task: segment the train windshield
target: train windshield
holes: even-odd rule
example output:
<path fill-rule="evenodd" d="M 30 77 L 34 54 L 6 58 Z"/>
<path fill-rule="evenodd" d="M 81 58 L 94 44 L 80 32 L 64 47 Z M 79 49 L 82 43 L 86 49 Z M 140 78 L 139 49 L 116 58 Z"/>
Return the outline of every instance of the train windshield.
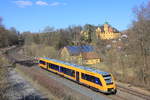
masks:
<path fill-rule="evenodd" d="M 105 75 L 103 75 L 104 78 L 106 82 L 106 86 L 107 85 L 113 84 L 111 75 L 109 74 Z"/>

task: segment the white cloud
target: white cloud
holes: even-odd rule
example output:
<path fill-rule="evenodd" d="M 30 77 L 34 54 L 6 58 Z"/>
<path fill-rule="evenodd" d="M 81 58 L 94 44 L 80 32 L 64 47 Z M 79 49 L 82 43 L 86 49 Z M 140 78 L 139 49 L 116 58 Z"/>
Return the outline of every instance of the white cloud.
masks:
<path fill-rule="evenodd" d="M 64 5 L 68 5 L 66 3 L 54 2 L 49 4 L 51 5 L 49 6 L 57 6 Z"/>
<path fill-rule="evenodd" d="M 30 0 L 17 0 L 13 2 L 19 7 L 24 8 L 28 6 L 32 6 L 34 4 L 40 6 L 49 6 L 47 5 L 52 6 L 54 7 L 55 6 L 63 6 L 67 5 L 67 3 L 55 2 L 49 3 L 41 0 L 35 1 L 37 2 L 33 2 Z"/>
<path fill-rule="evenodd" d="M 14 4 L 18 5 L 18 6 L 23 8 L 27 6 L 32 6 L 34 4 L 30 1 L 23 0 L 19 0 L 14 2 L 16 3 Z"/>
<path fill-rule="evenodd" d="M 47 2 L 41 1 L 36 1 L 36 5 L 45 6 L 49 5 L 48 4 Z"/>

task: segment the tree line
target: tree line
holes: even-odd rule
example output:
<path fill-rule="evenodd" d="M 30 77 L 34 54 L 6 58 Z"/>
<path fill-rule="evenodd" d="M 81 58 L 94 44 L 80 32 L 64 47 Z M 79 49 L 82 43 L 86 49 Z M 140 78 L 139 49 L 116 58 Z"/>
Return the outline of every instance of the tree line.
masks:
<path fill-rule="evenodd" d="M 9 29 L 6 29 L 2 23 L 2 19 L 0 16 L 0 48 L 9 47 L 7 46 L 17 45 L 18 44 L 19 32 L 14 28 L 13 27 Z"/>

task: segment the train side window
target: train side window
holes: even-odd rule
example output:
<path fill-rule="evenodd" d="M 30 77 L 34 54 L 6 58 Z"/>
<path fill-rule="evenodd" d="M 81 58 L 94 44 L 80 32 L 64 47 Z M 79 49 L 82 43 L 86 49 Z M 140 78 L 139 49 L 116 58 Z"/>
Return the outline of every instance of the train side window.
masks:
<path fill-rule="evenodd" d="M 60 67 L 60 70 L 58 71 L 63 72 L 62 69 L 64 67 Z"/>
<path fill-rule="evenodd" d="M 100 78 L 98 78 L 94 76 L 82 73 L 81 75 L 82 79 L 84 79 L 91 82 L 101 85 L 102 85 L 99 79 Z"/>
<path fill-rule="evenodd" d="M 46 63 L 45 62 L 40 60 L 39 63 L 45 65 Z"/>
<path fill-rule="evenodd" d="M 83 73 L 81 74 L 82 76 L 81 75 L 82 79 L 89 80 L 87 81 L 92 81 L 93 80 L 91 75 L 85 74 Z"/>
<path fill-rule="evenodd" d="M 57 70 L 58 71 L 59 70 L 59 66 L 54 64 L 51 64 L 51 69 Z"/>
<path fill-rule="evenodd" d="M 75 75 L 75 71 L 67 68 L 61 67 L 61 72 L 62 72 L 67 75 L 74 77 Z"/>
<path fill-rule="evenodd" d="M 95 77 L 95 83 L 100 85 L 101 87 L 102 85 L 102 84 L 99 79 L 100 78 Z"/>

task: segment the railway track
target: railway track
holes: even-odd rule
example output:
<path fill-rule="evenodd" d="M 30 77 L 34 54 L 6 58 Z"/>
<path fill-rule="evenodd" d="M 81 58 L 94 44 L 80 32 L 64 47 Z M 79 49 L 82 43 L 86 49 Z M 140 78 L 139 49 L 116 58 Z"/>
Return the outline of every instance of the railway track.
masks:
<path fill-rule="evenodd" d="M 150 95 L 147 95 L 137 91 L 135 91 L 131 89 L 129 89 L 125 87 L 118 85 L 117 84 L 118 93 L 115 95 L 108 95 L 107 97 L 111 98 L 113 100 L 132 100 L 130 99 L 135 100 L 150 100 Z M 9 59 L 15 63 L 23 64 L 24 65 L 28 66 L 30 62 L 31 66 L 35 65 L 35 62 L 33 62 L 34 60 L 33 61 L 32 57 L 23 56 L 23 55 L 16 53 L 21 49 L 19 48 L 15 48 L 17 49 L 10 50 L 7 55 L 8 55 Z M 56 75 L 55 79 L 56 78 L 63 78 L 61 77 Z M 99 93 L 98 93 L 94 91 L 92 91 L 96 93 L 95 94 L 99 95 Z M 126 95 L 123 94 L 128 94 L 131 96 L 129 97 Z M 107 96 L 103 94 L 102 94 L 100 95 Z M 16 56 L 17 54 L 17 58 Z M 41 70 L 40 68 L 39 70 Z"/>
<path fill-rule="evenodd" d="M 147 95 L 137 91 L 135 91 L 131 89 L 126 88 L 121 86 L 117 86 L 117 90 L 118 89 L 121 91 L 126 92 L 133 95 L 137 96 L 145 100 L 150 100 L 150 95 Z"/>

